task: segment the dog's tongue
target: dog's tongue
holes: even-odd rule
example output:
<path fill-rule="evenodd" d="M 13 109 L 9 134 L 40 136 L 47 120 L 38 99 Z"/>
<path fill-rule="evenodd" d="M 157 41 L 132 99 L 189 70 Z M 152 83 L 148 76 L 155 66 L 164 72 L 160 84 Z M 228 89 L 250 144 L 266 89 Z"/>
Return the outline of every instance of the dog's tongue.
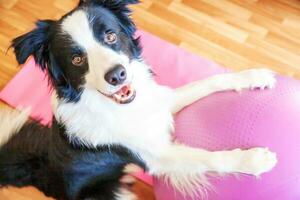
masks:
<path fill-rule="evenodd" d="M 117 93 L 117 94 L 122 95 L 128 95 L 130 91 L 130 89 L 129 85 L 126 85 L 122 87 Z"/>
<path fill-rule="evenodd" d="M 120 90 L 113 94 L 114 99 L 119 102 L 125 101 L 130 98 L 130 97 L 132 94 L 132 90 L 130 85 L 127 85 L 123 86 Z"/>

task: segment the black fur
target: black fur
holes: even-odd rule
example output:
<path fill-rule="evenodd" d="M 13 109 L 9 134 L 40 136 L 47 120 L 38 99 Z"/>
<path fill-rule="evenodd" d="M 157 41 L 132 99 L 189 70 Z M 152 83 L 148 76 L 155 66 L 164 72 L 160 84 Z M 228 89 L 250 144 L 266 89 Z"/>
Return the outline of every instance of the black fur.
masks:
<path fill-rule="evenodd" d="M 46 20 L 42 21 L 38 21 L 36 24 L 36 29 L 28 33 L 23 35 L 16 38 L 12 41 L 12 46 L 14 50 L 17 60 L 19 64 L 24 64 L 29 56 L 32 55 L 34 56 L 36 62 L 40 65 L 42 69 L 45 69 L 47 64 L 49 60 L 49 56 L 48 54 L 49 50 L 47 45 L 49 42 L 51 31 L 50 26 L 55 22 L 50 20 L 49 20 Z"/>
<path fill-rule="evenodd" d="M 143 161 L 128 149 L 119 145 L 110 146 L 106 145 L 91 149 L 76 141 L 76 137 L 70 142 L 63 124 L 59 124 L 55 120 L 50 128 L 44 127 L 36 123 L 29 122 L 4 145 L 0 147 L 0 186 L 3 187 L 11 185 L 19 187 L 33 185 L 46 194 L 59 200 L 79 200 L 83 199 L 110 200 L 116 199 L 115 195 L 122 186 L 119 180 L 124 174 L 123 169 L 128 163 L 133 163 L 145 168 Z M 139 2 L 132 0 L 123 1 L 119 0 L 82 0 L 77 8 L 64 16 L 59 21 L 45 20 L 37 22 L 34 30 L 17 38 L 12 41 L 17 60 L 21 64 L 25 63 L 28 57 L 32 55 L 41 68 L 47 72 L 50 81 L 57 93 L 59 98 L 75 103 L 80 99 L 81 87 L 85 80 L 80 78 L 89 70 L 88 63 L 78 67 L 73 65 L 71 61 L 74 54 L 82 55 L 86 53 L 66 35 L 61 32 L 60 25 L 63 19 L 78 9 L 86 9 L 89 16 L 95 18 L 91 26 L 95 34 L 99 37 L 99 41 L 104 40 L 100 36 L 106 31 L 112 29 L 117 33 L 120 39 L 117 44 L 110 46 L 114 51 L 122 51 L 131 59 L 139 59 L 141 52 L 139 41 L 134 37 L 135 27 L 129 16 L 130 11 L 126 5 Z"/>
<path fill-rule="evenodd" d="M 138 165 L 144 167 L 143 162 L 135 155 L 127 149 L 121 146 L 102 146 L 96 149 L 90 149 L 81 145 L 71 144 L 65 135 L 65 129 L 60 125 L 54 122 L 51 128 L 44 127 L 35 123 L 27 123 L 8 143 L 1 147 L 0 152 L 0 185 L 4 186 L 9 185 L 13 185 L 19 187 L 32 185 L 43 191 L 46 195 L 63 200 L 68 199 L 73 200 L 90 198 L 108 200 L 115 198 L 115 194 L 121 186 L 119 180 L 124 174 L 122 171 L 127 164 L 133 163 Z"/>

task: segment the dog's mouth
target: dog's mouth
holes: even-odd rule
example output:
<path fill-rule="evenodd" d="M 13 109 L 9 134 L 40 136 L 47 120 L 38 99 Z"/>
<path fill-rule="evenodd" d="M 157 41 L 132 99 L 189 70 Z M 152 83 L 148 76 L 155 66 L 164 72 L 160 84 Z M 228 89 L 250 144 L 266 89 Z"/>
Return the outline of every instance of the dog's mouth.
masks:
<path fill-rule="evenodd" d="M 135 89 L 129 84 L 121 87 L 118 91 L 114 93 L 109 95 L 107 94 L 105 94 L 98 90 L 99 92 L 107 97 L 112 99 L 113 100 L 117 103 L 122 104 L 126 104 L 130 103 L 135 99 L 136 93 Z"/>

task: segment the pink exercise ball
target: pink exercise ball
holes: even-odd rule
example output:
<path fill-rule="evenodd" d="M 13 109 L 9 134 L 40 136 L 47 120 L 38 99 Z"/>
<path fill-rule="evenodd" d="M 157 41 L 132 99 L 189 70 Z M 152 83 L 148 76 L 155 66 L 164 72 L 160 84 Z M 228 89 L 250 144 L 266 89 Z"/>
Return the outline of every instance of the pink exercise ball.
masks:
<path fill-rule="evenodd" d="M 264 174 L 259 179 L 255 177 L 242 175 L 238 177 L 228 175 L 220 178 L 209 178 L 215 190 L 208 192 L 206 200 L 300 200 L 300 82 L 287 77 L 277 76 L 278 82 L 275 88 L 270 90 L 245 90 L 239 93 L 235 92 L 224 92 L 212 95 L 200 100 L 179 113 L 176 118 L 176 130 L 175 134 L 178 140 L 188 145 L 209 150 L 227 150 L 236 148 L 267 147 L 278 154 L 278 164 L 272 171 Z M 148 33 L 143 32 L 142 40 L 144 48 L 144 58 L 153 67 L 158 83 L 176 88 L 189 82 L 203 79 L 219 73 L 225 73 L 225 69 L 214 63 L 177 47 Z M 154 184 L 157 200 L 191 200 L 191 197 L 185 197 L 175 191 L 161 180 L 155 179 Z"/>
<path fill-rule="evenodd" d="M 243 176 L 238 177 L 227 175 L 223 177 L 213 178 L 209 178 L 214 187 L 214 191 L 209 191 L 206 199 L 211 200 L 296 200 L 300 199 L 300 82 L 292 79 L 278 76 L 278 82 L 275 89 L 260 91 L 260 90 L 236 92 L 224 92 L 212 95 L 199 101 L 180 112 L 176 118 L 176 138 L 180 141 L 190 146 L 202 148 L 213 151 L 218 150 L 227 150 L 236 148 L 267 147 L 272 151 L 276 152 L 278 157 L 278 164 L 272 171 L 264 174 L 259 178 L 252 176 Z M 171 188 L 161 180 L 155 180 L 155 191 L 157 200 L 189 200 L 193 197 L 185 197 Z"/>

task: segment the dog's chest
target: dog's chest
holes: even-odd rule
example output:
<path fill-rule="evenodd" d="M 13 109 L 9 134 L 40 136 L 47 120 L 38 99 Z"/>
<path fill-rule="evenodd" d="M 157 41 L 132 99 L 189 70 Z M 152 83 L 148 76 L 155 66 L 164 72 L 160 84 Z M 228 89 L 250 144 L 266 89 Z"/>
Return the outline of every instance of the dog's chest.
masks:
<path fill-rule="evenodd" d="M 87 93 L 83 95 L 82 101 L 75 104 L 66 104 L 59 106 L 58 111 L 61 121 L 65 124 L 68 133 L 70 137 L 76 137 L 89 145 L 96 146 L 103 144 L 121 144 L 131 148 L 139 149 L 156 148 L 162 147 L 164 143 L 170 143 L 170 134 L 173 130 L 173 118 L 170 110 L 172 99 L 171 91 L 160 88 L 151 94 L 137 96 L 133 103 L 126 105 L 117 105 L 109 100 L 106 102 L 95 97 L 93 93 Z"/>

